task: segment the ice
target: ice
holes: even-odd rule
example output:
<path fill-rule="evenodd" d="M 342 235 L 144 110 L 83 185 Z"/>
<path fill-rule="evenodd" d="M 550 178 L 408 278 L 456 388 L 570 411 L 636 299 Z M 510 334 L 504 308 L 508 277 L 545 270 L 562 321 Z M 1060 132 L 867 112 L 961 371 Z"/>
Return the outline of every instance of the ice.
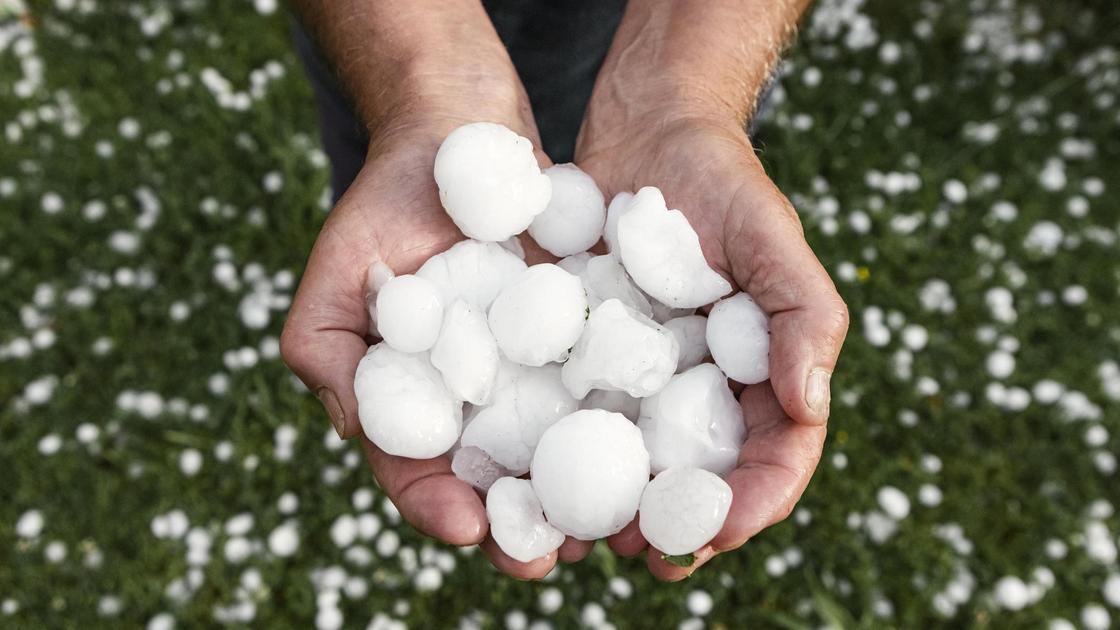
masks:
<path fill-rule="evenodd" d="M 377 329 L 380 336 L 397 351 L 409 353 L 420 352 L 430 349 L 438 337 L 443 320 L 444 302 L 438 287 L 430 281 L 416 275 L 400 275 L 387 280 L 376 296 Z"/>
<path fill-rule="evenodd" d="M 578 409 L 579 402 L 570 395 L 560 380 L 560 365 L 553 364 L 537 367 L 528 367 L 504 360 L 499 368 L 498 383 L 490 406 L 471 409 L 462 436 L 461 445 L 479 447 L 514 475 L 521 475 L 528 471 L 533 452 L 545 430 L 561 418 Z"/>
<path fill-rule="evenodd" d="M 562 258 L 556 265 L 573 275 L 580 275 L 586 269 L 588 262 L 594 255 L 586 251 Z"/>
<path fill-rule="evenodd" d="M 379 260 L 372 263 L 367 270 L 366 295 L 366 304 L 370 317 L 370 331 L 373 335 L 377 336 L 376 319 L 376 297 L 378 293 L 385 284 L 395 276 L 394 272 L 383 262 Z"/>
<path fill-rule="evenodd" d="M 642 493 L 639 510 L 639 527 L 642 534 L 653 547 L 665 554 L 680 555 L 693 553 L 712 540 L 722 527 L 728 514 L 732 498 L 732 490 L 724 480 L 711 472 L 698 468 L 672 467 L 656 475 Z"/>
<path fill-rule="evenodd" d="M 601 410 L 581 410 L 563 418 L 551 426 L 542 436 L 532 460 L 531 481 L 549 522 L 563 533 L 582 540 L 595 540 L 618 532 L 633 519 L 643 490 L 649 479 L 649 456 L 644 447 L 640 431 L 622 415 Z"/>
<path fill-rule="evenodd" d="M 592 389 L 621 390 L 635 397 L 649 396 L 664 387 L 676 369 L 679 350 L 673 334 L 647 317 L 629 308 L 617 299 L 611 299 L 602 303 L 591 312 L 584 330 L 562 370 L 563 383 L 574 396 L 581 399 Z"/>
<path fill-rule="evenodd" d="M 619 192 L 611 201 L 607 209 L 607 215 L 604 227 L 604 232 L 603 239 L 607 245 L 609 251 L 615 256 L 619 256 L 618 247 L 618 220 L 625 210 L 629 210 L 634 194 L 629 192 Z"/>
<path fill-rule="evenodd" d="M 496 243 L 487 243 L 465 239 L 445 251 L 432 257 L 421 266 L 415 275 L 428 279 L 440 288 L 445 304 L 450 304 L 460 297 L 481 312 L 486 312 L 496 296 L 503 287 L 526 270 L 527 266 L 518 256 Z"/>
<path fill-rule="evenodd" d="M 652 318 L 659 323 L 663 324 L 669 320 L 696 314 L 696 308 L 674 308 L 653 300 L 651 302 Z"/>
<path fill-rule="evenodd" d="M 674 376 L 660 392 L 642 401 L 638 424 L 651 457 L 651 466 L 655 473 L 677 466 L 701 468 L 722 475 L 734 470 L 740 449 L 747 435 L 741 408 L 728 387 L 725 375 L 715 364 L 701 364 L 681 374 Z"/>
<path fill-rule="evenodd" d="M 633 397 L 622 391 L 592 389 L 581 402 L 581 409 L 600 409 L 622 414 L 633 422 L 637 422 L 640 412 L 641 399 Z"/>
<path fill-rule="evenodd" d="M 609 254 L 589 258 L 583 268 L 578 274 L 587 293 L 589 306 L 593 309 L 606 300 L 614 298 L 618 299 L 624 304 L 648 317 L 652 316 L 652 308 L 649 300 L 633 282 L 617 259 Z"/>
<path fill-rule="evenodd" d="M 769 378 L 769 318 L 746 292 L 737 294 L 718 302 L 712 309 L 708 317 L 706 337 L 712 357 L 729 378 L 744 384 L 757 384 Z"/>
<path fill-rule="evenodd" d="M 420 459 L 436 458 L 452 447 L 458 438 L 461 426 L 462 404 L 447 390 L 441 375 L 430 363 L 427 353 L 410 354 L 397 351 L 384 342 L 371 347 L 358 365 L 355 377 L 355 392 L 360 422 L 368 438 L 379 448 L 392 455 Z"/>
<path fill-rule="evenodd" d="M 534 218 L 528 233 L 543 248 L 559 258 L 585 251 L 597 243 L 602 236 L 606 212 L 604 197 L 598 186 L 590 176 L 573 164 L 558 164 L 547 168 L 544 172 L 551 181 L 551 197 L 545 210 Z"/>
<path fill-rule="evenodd" d="M 491 487 L 486 497 L 486 508 L 491 534 L 501 550 L 517 561 L 526 562 L 545 556 L 559 548 L 565 539 L 564 534 L 545 521 L 540 502 L 535 494 L 530 481 L 511 477 L 506 477 L 496 481 Z"/>
<path fill-rule="evenodd" d="M 489 329 L 485 316 L 460 298 L 447 307 L 441 332 L 431 351 L 431 361 L 434 367 L 440 371 L 448 388 L 455 397 L 477 405 L 489 404 L 497 376 L 500 359 L 497 345 Z"/>
<path fill-rule="evenodd" d="M 509 471 L 496 462 L 482 449 L 472 446 L 466 446 L 456 450 L 452 458 L 452 471 L 456 477 L 484 492 L 488 491 L 497 480 L 512 475 Z"/>
<path fill-rule="evenodd" d="M 499 347 L 507 358 L 524 365 L 537 366 L 563 358 L 580 337 L 587 314 L 588 304 L 581 280 L 555 265 L 546 263 L 532 266 L 506 286 L 494 300 L 489 313 L 489 323 Z"/>
<path fill-rule="evenodd" d="M 696 315 L 691 315 L 668 320 L 662 325 L 673 333 L 680 349 L 676 371 L 680 373 L 699 365 L 709 354 L 706 338 L 707 319 L 702 316 Z"/>
<path fill-rule="evenodd" d="M 434 176 L 439 189 L 440 200 L 449 216 L 466 236 L 483 241 L 501 242 L 525 230 L 537 215 L 544 211 L 549 202 L 551 191 L 551 181 L 539 168 L 531 141 L 498 124 L 481 122 L 464 125 L 451 132 L 439 147 L 434 161 Z"/>
<path fill-rule="evenodd" d="M 644 187 L 636 193 L 618 219 L 618 249 L 625 268 L 638 286 L 657 301 L 675 308 L 698 307 L 712 302 L 731 291 L 731 285 L 721 276 L 709 267 L 702 252 L 697 234 L 679 210 L 668 210 L 661 192 L 655 187 Z"/>

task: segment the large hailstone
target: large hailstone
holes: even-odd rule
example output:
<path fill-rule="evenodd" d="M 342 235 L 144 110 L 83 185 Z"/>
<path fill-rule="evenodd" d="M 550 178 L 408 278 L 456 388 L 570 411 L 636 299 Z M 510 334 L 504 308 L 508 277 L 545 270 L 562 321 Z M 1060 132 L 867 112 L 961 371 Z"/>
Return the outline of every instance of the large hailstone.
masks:
<path fill-rule="evenodd" d="M 565 539 L 564 534 L 548 523 L 543 515 L 541 504 L 534 492 L 530 481 L 511 477 L 504 477 L 496 481 L 490 488 L 486 498 L 486 510 L 492 536 L 502 551 L 517 561 L 528 562 L 546 555 L 559 548 Z"/>
<path fill-rule="evenodd" d="M 759 383 L 769 378 L 769 318 L 748 294 L 740 292 L 715 304 L 707 319 L 706 340 L 716 364 L 733 380 L 749 385 Z"/>
<path fill-rule="evenodd" d="M 377 330 L 381 337 L 396 350 L 408 353 L 422 352 L 430 349 L 438 337 L 443 319 L 444 306 L 440 291 L 433 282 L 414 275 L 401 275 L 389 279 L 378 292 L 376 298 Z"/>
<path fill-rule="evenodd" d="M 635 194 L 628 192 L 619 192 L 611 201 L 607 209 L 607 215 L 604 227 L 603 239 L 612 255 L 619 256 L 618 245 L 618 222 L 619 218 L 625 211 L 629 209 Z"/>
<path fill-rule="evenodd" d="M 529 470 L 531 458 L 541 436 L 552 424 L 579 408 L 579 402 L 571 396 L 561 382 L 559 365 L 553 364 L 537 367 L 530 367 L 503 360 L 499 369 L 498 382 L 490 406 L 471 409 L 460 442 L 464 447 L 473 446 L 482 450 L 498 464 L 515 476 L 523 474 Z"/>
<path fill-rule="evenodd" d="M 644 447 L 640 431 L 622 415 L 601 410 L 581 410 L 563 418 L 550 427 L 541 438 L 532 461 L 531 480 L 549 523 L 564 533 L 582 540 L 596 540 L 621 531 L 634 517 L 643 490 L 649 479 L 649 456 Z"/>
<path fill-rule="evenodd" d="M 610 255 L 603 255 L 589 258 L 578 273 L 587 294 L 589 306 L 593 309 L 606 300 L 614 298 L 618 299 L 624 304 L 650 318 L 653 312 L 650 301 L 633 282 L 617 258 Z"/>
<path fill-rule="evenodd" d="M 681 374 L 674 376 L 660 392 L 642 400 L 640 417 L 637 424 L 641 430 L 646 447 L 651 457 L 652 470 L 656 473 L 677 466 L 701 468 L 722 475 L 735 469 L 740 449 L 747 435 L 741 408 L 729 389 L 724 373 L 714 364 L 701 364 Z"/>
<path fill-rule="evenodd" d="M 430 364 L 427 353 L 410 354 L 397 351 L 384 342 L 371 347 L 358 365 L 355 377 L 355 392 L 360 422 L 367 437 L 378 447 L 389 454 L 417 459 L 434 458 L 448 451 L 458 439 L 461 427 L 462 404 L 446 388 L 442 375 Z"/>
<path fill-rule="evenodd" d="M 434 367 L 440 371 L 449 390 L 458 398 L 476 405 L 489 403 L 497 376 L 500 359 L 497 345 L 489 329 L 485 316 L 461 299 L 447 307 L 441 332 L 431 351 L 431 361 Z"/>
<path fill-rule="evenodd" d="M 706 339 L 707 320 L 701 315 L 689 315 L 668 320 L 662 326 L 671 331 L 677 340 L 680 351 L 676 371 L 680 373 L 698 365 L 708 356 L 709 351 Z"/>
<path fill-rule="evenodd" d="M 668 210 L 661 192 L 655 187 L 645 187 L 638 191 L 618 218 L 617 235 L 619 253 L 624 266 L 639 287 L 652 297 L 666 305 L 677 308 L 698 307 L 712 302 L 731 291 L 731 284 L 709 267 L 702 252 L 697 234 L 679 210 Z"/>
<path fill-rule="evenodd" d="M 498 243 L 488 243 L 472 240 L 465 240 L 457 243 L 445 251 L 430 258 L 421 266 L 415 275 L 429 280 L 439 287 L 445 304 L 450 304 L 460 297 L 481 312 L 486 312 L 494 299 L 503 287 L 524 272 L 527 267 L 523 260 Z"/>
<path fill-rule="evenodd" d="M 500 349 L 507 358 L 524 365 L 537 366 L 561 359 L 580 337 L 587 316 L 588 302 L 580 279 L 552 264 L 538 264 L 529 268 L 501 291 L 492 304 L 489 314 L 489 324 Z"/>
<path fill-rule="evenodd" d="M 574 396 L 582 399 L 591 389 L 620 390 L 639 398 L 651 395 L 664 387 L 676 369 L 679 351 L 676 340 L 671 332 L 616 299 L 609 299 L 591 311 L 584 330 L 562 370 L 563 383 Z"/>
<path fill-rule="evenodd" d="M 674 467 L 661 472 L 646 487 L 641 498 L 639 510 L 639 528 L 644 538 L 656 549 L 667 555 L 681 555 L 693 553 L 712 540 L 722 527 L 727 517 L 732 499 L 732 490 L 724 480 L 709 471 L 696 468 Z"/>
<path fill-rule="evenodd" d="M 437 151 L 434 166 L 434 176 L 439 189 L 440 200 L 448 215 L 466 236 L 483 241 L 500 242 L 525 230 L 537 215 L 544 211 L 549 202 L 551 191 L 551 180 L 540 170 L 530 141 L 500 124 L 481 122 L 460 126 L 447 136 Z"/>
<path fill-rule="evenodd" d="M 602 236 L 606 210 L 603 194 L 590 176 L 573 164 L 558 164 L 543 170 L 551 181 L 551 197 L 545 210 L 534 218 L 528 233 L 543 248 L 559 258 L 585 251 L 594 245 Z"/>

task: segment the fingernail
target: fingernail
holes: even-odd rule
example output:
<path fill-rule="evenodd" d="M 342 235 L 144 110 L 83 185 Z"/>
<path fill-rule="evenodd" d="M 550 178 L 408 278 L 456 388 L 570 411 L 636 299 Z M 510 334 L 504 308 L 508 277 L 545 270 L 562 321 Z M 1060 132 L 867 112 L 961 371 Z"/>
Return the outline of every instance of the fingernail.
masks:
<path fill-rule="evenodd" d="M 830 403 L 830 382 L 831 374 L 826 370 L 822 368 L 814 368 L 809 374 L 806 387 L 805 400 L 809 408 L 819 415 L 827 414 Z"/>
<path fill-rule="evenodd" d="M 337 397 L 328 387 L 321 387 L 316 390 L 317 396 L 329 415 L 332 425 L 341 439 L 345 439 L 346 416 Z"/>

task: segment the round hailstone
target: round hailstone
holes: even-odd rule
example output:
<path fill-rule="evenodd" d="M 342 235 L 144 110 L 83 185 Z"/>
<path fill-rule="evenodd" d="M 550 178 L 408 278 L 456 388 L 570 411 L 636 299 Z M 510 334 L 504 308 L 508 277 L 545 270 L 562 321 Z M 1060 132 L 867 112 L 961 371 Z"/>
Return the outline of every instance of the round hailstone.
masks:
<path fill-rule="evenodd" d="M 531 481 L 512 477 L 504 477 L 496 481 L 490 488 L 486 498 L 486 510 L 492 536 L 502 551 L 517 561 L 528 562 L 546 555 L 559 548 L 565 539 L 565 535 L 545 521 L 540 502 L 535 494 Z"/>
<path fill-rule="evenodd" d="M 583 284 L 588 297 L 589 306 L 593 309 L 604 301 L 614 298 L 619 300 L 624 304 L 650 318 L 653 312 L 649 300 L 633 282 L 617 259 L 609 255 L 590 257 L 578 274 Z"/>
<path fill-rule="evenodd" d="M 460 297 L 481 312 L 486 312 L 501 289 L 524 272 L 527 267 L 523 260 L 497 243 L 487 243 L 471 240 L 458 242 L 447 250 L 432 257 L 421 266 L 415 275 L 429 280 L 439 287 L 445 304 L 450 304 Z"/>
<path fill-rule="evenodd" d="M 699 315 L 689 315 L 670 319 L 662 325 L 671 332 L 677 340 L 680 351 L 676 371 L 680 373 L 698 365 L 709 355 L 709 351 L 706 338 L 707 319 Z"/>
<path fill-rule="evenodd" d="M 633 422 L 637 422 L 640 412 L 641 399 L 633 397 L 623 391 L 601 390 L 595 389 L 590 391 L 581 402 L 581 409 L 600 409 L 622 414 Z"/>
<path fill-rule="evenodd" d="M 498 345 L 507 358 L 524 365 L 537 366 L 561 359 L 580 337 L 587 315 L 588 303 L 582 284 L 579 278 L 552 264 L 539 264 L 531 267 L 503 289 L 494 300 L 489 313 L 489 323 Z"/>
<path fill-rule="evenodd" d="M 592 389 L 621 390 L 637 398 L 648 396 L 661 389 L 669 380 L 676 369 L 679 351 L 675 337 L 666 329 L 647 317 L 629 308 L 617 299 L 609 299 L 591 311 L 584 330 L 562 370 L 563 383 L 574 396 L 581 399 Z"/>
<path fill-rule="evenodd" d="M 637 428 L 622 415 L 601 410 L 581 410 L 563 418 L 548 429 L 541 438 L 532 461 L 531 482 L 549 522 L 563 533 L 582 540 L 595 540 L 621 531 L 634 517 L 643 490 L 649 479 L 649 457 Z"/>
<path fill-rule="evenodd" d="M 711 472 L 697 468 L 675 467 L 661 472 L 646 487 L 642 495 L 639 508 L 639 527 L 642 534 L 653 547 L 666 554 L 677 555 L 693 553 L 712 540 L 722 527 L 728 514 L 732 498 L 732 490 L 726 482 Z"/>
<path fill-rule="evenodd" d="M 641 430 L 645 445 L 650 454 L 652 470 L 657 473 L 672 467 L 691 467 L 700 468 L 722 475 L 734 470 L 740 449 L 746 438 L 746 429 L 741 408 L 729 389 L 723 372 L 714 364 L 701 364 L 681 374 L 674 376 L 660 392 L 642 400 L 640 417 L 637 424 Z"/>
<path fill-rule="evenodd" d="M 501 242 L 525 230 L 548 205 L 551 193 L 551 181 L 539 168 L 531 141 L 499 124 L 480 122 L 461 126 L 450 133 L 438 149 L 434 164 L 434 176 L 439 189 L 440 200 L 448 215 L 466 236 L 483 241 Z"/>
<path fill-rule="evenodd" d="M 385 342 L 398 351 L 407 353 L 420 352 L 430 349 L 438 337 L 442 323 L 444 307 L 440 292 L 432 282 L 414 275 L 401 275 L 388 280 L 377 294 L 376 304 L 378 332 Z"/>
<path fill-rule="evenodd" d="M 510 472 L 492 459 L 487 453 L 478 447 L 470 446 L 465 446 L 456 450 L 452 458 L 451 468 L 456 477 L 485 492 L 500 478 L 511 476 Z"/>
<path fill-rule="evenodd" d="M 486 404 L 490 401 L 497 376 L 500 359 L 497 345 L 489 329 L 485 316 L 461 299 L 451 304 L 446 310 L 440 334 L 431 351 L 431 363 L 443 375 L 444 381 L 450 391 L 456 398 L 478 405 Z"/>
<path fill-rule="evenodd" d="M 442 376 L 429 362 L 427 354 L 409 354 L 400 352 L 385 344 L 377 344 L 369 349 L 358 365 L 355 377 L 355 393 L 357 398 L 359 419 L 366 435 L 374 444 L 389 454 L 418 459 L 426 459 L 440 456 L 454 445 L 460 433 L 462 406 L 447 389 Z"/>
<path fill-rule="evenodd" d="M 731 284 L 709 267 L 705 259 L 696 233 L 679 210 L 668 210 L 661 192 L 655 187 L 645 187 L 638 191 L 618 219 L 618 247 L 621 259 L 627 271 L 641 289 L 663 304 L 677 308 L 697 307 L 713 302 L 731 291 Z"/>
<path fill-rule="evenodd" d="M 757 384 L 769 378 L 769 318 L 748 294 L 740 292 L 715 304 L 710 313 L 707 321 L 706 340 L 715 363 L 733 380 L 745 384 Z"/>
<path fill-rule="evenodd" d="M 618 247 L 618 220 L 623 213 L 630 208 L 630 204 L 634 197 L 634 194 L 629 192 L 620 192 L 613 198 L 608 206 L 603 238 L 611 254 L 615 256 L 619 256 Z"/>
<path fill-rule="evenodd" d="M 528 233 L 543 248 L 559 258 L 585 251 L 594 245 L 602 236 L 606 211 L 604 197 L 594 180 L 590 176 L 573 164 L 558 164 L 543 170 L 551 181 L 551 197 L 545 210 L 534 218 Z"/>

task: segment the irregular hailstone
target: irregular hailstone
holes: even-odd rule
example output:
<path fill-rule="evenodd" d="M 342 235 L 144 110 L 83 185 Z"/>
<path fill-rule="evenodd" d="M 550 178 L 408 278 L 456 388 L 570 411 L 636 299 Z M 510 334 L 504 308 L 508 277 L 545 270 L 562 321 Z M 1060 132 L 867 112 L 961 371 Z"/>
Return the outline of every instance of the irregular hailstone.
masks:
<path fill-rule="evenodd" d="M 500 478 L 511 476 L 510 472 L 491 458 L 486 452 L 479 448 L 472 446 L 466 446 L 456 450 L 452 458 L 451 467 L 456 477 L 485 492 Z"/>
<path fill-rule="evenodd" d="M 649 479 L 649 456 L 643 445 L 640 431 L 622 415 L 601 410 L 581 410 L 564 417 L 549 428 L 540 439 L 531 464 L 531 482 L 550 524 L 566 534 L 582 540 L 596 540 L 621 531 L 634 517 L 643 490 Z"/>
<path fill-rule="evenodd" d="M 633 397 L 623 391 L 592 389 L 582 401 L 580 405 L 582 409 L 600 409 L 621 414 L 631 421 L 636 422 L 640 414 L 641 399 Z"/>
<path fill-rule="evenodd" d="M 525 230 L 537 215 L 544 211 L 549 202 L 551 191 L 551 180 L 540 170 L 530 141 L 500 124 L 481 122 L 461 126 L 450 133 L 438 149 L 434 164 L 434 176 L 439 189 L 440 200 L 448 215 L 466 236 L 483 241 L 500 242 Z"/>
<path fill-rule="evenodd" d="M 653 547 L 665 554 L 680 555 L 693 553 L 712 540 L 722 527 L 728 514 L 732 498 L 732 490 L 724 480 L 709 471 L 697 468 L 673 467 L 658 474 L 646 487 L 641 498 L 639 510 L 639 527 L 642 534 Z"/>
<path fill-rule="evenodd" d="M 733 380 L 745 384 L 757 384 L 769 378 L 769 318 L 748 294 L 740 292 L 717 303 L 712 309 L 707 320 L 706 339 L 713 358 L 718 366 Z"/>
<path fill-rule="evenodd" d="M 651 466 L 655 473 L 677 466 L 701 468 L 722 475 L 734 470 L 740 449 L 747 435 L 741 408 L 729 389 L 723 372 L 714 364 L 701 364 L 681 374 L 674 376 L 660 392 L 643 400 L 637 426 L 641 429 L 645 445 L 651 457 Z"/>
<path fill-rule="evenodd" d="M 505 477 L 496 481 L 491 487 L 486 498 L 486 510 L 492 536 L 502 551 L 519 562 L 528 562 L 547 555 L 561 546 L 565 539 L 564 534 L 545 521 L 540 502 L 535 494 L 530 481 L 511 477 Z"/>
<path fill-rule="evenodd" d="M 706 339 L 707 320 L 701 315 L 689 315 L 668 320 L 662 325 L 674 334 L 680 350 L 676 372 L 680 373 L 698 365 L 708 356 L 709 351 Z"/>
<path fill-rule="evenodd" d="M 559 258 L 585 251 L 594 245 L 602 236 L 606 210 L 604 198 L 598 186 L 590 176 L 573 164 L 557 164 L 544 170 L 551 182 L 551 197 L 545 210 L 534 218 L 528 233 L 543 248 Z"/>
<path fill-rule="evenodd" d="M 679 352 L 676 339 L 671 332 L 616 299 L 609 299 L 591 311 L 584 330 L 562 370 L 563 382 L 574 397 L 582 399 L 591 389 L 620 390 L 638 398 L 648 396 L 658 391 L 668 382 L 676 368 Z"/>
<path fill-rule="evenodd" d="M 652 318 L 659 323 L 663 324 L 670 320 L 695 314 L 697 309 L 695 308 L 676 308 L 670 307 L 654 300 L 651 302 Z"/>
<path fill-rule="evenodd" d="M 428 279 L 440 288 L 445 304 L 450 304 L 460 297 L 481 312 L 486 312 L 494 299 L 502 288 L 525 271 L 527 267 L 524 261 L 497 243 L 488 243 L 472 240 L 465 240 L 457 243 L 447 250 L 430 258 L 421 266 L 415 275 Z"/>
<path fill-rule="evenodd" d="M 721 276 L 709 267 L 702 252 L 697 234 L 679 210 L 668 210 L 661 192 L 655 187 L 645 187 L 638 191 L 618 219 L 618 249 L 624 266 L 639 287 L 652 297 L 665 305 L 677 308 L 698 307 L 712 302 L 731 291 L 731 285 Z"/>
<path fill-rule="evenodd" d="M 357 398 L 359 419 L 366 435 L 375 445 L 389 454 L 418 459 L 429 459 L 443 454 L 454 445 L 460 433 L 462 405 L 448 390 L 441 375 L 430 363 L 427 353 L 410 354 L 397 351 L 384 342 L 371 347 L 358 365 L 355 377 L 355 394 Z"/>
<path fill-rule="evenodd" d="M 556 265 L 573 275 L 580 275 L 586 269 L 588 262 L 593 256 L 590 252 L 581 252 L 579 253 L 565 257 L 558 261 Z"/>
<path fill-rule="evenodd" d="M 523 366 L 507 360 L 501 363 L 491 405 L 484 407 L 476 407 L 469 413 L 460 443 L 464 447 L 473 446 L 482 450 L 496 462 L 516 476 L 528 471 L 533 452 L 545 430 L 561 418 L 578 409 L 580 403 L 567 392 L 560 379 L 560 365 L 553 364 L 537 367 Z"/>
<path fill-rule="evenodd" d="M 613 198 L 608 206 L 603 238 L 611 254 L 615 256 L 619 256 L 618 247 L 618 222 L 619 218 L 624 212 L 630 208 L 630 204 L 634 197 L 634 194 L 629 192 L 620 192 Z"/>
<path fill-rule="evenodd" d="M 537 366 L 561 359 L 579 338 L 583 329 L 588 307 L 587 300 L 581 281 L 576 277 L 555 265 L 546 263 L 532 266 L 504 288 L 494 300 L 489 313 L 489 325 L 500 348 L 507 358 L 524 365 Z"/>
<path fill-rule="evenodd" d="M 401 275 L 389 279 L 381 288 L 376 297 L 377 324 L 379 334 L 390 346 L 399 351 L 409 353 L 421 352 L 430 349 L 437 339 L 443 319 L 444 303 L 438 287 L 430 281 L 416 275 Z"/>
<path fill-rule="evenodd" d="M 489 329 L 485 316 L 460 298 L 447 307 L 441 332 L 431 351 L 431 363 L 443 376 L 445 384 L 454 396 L 476 405 L 488 404 L 496 381 L 500 360 L 497 345 Z"/>
<path fill-rule="evenodd" d="M 649 300 L 633 282 L 617 259 L 609 255 L 589 257 L 583 268 L 578 274 L 588 296 L 589 306 L 593 309 L 606 300 L 614 298 L 618 299 L 624 304 L 648 317 L 652 316 L 652 308 Z"/>

